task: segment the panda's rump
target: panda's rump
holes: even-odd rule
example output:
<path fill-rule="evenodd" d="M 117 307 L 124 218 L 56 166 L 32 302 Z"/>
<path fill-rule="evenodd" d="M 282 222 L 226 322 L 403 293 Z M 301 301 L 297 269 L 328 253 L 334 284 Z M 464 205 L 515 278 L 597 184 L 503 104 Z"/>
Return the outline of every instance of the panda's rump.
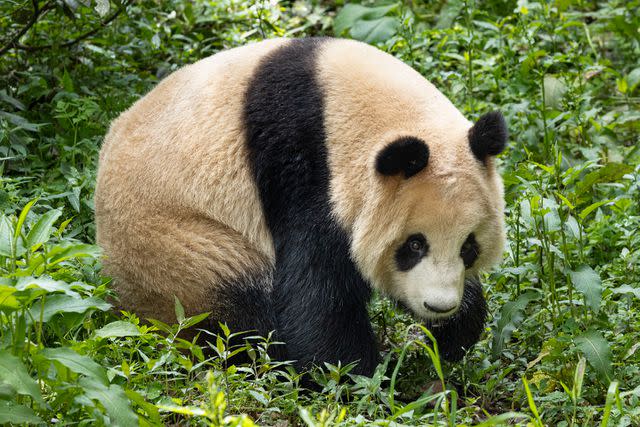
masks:
<path fill-rule="evenodd" d="M 134 312 L 142 318 L 154 318 L 170 323 L 175 321 L 175 296 L 182 303 L 188 316 L 211 311 L 213 319 L 232 323 L 236 314 L 229 299 L 241 299 L 242 294 L 252 295 L 257 305 L 262 294 L 263 304 L 269 304 L 266 299 L 271 292 L 272 265 L 268 258 L 239 233 L 220 223 L 203 217 L 167 215 L 157 212 L 137 212 L 143 215 L 144 221 L 124 223 L 112 220 L 108 215 L 101 217 L 99 242 L 106 252 L 105 272 L 114 278 L 114 285 L 119 297 L 119 308 Z M 262 310 L 269 311 L 270 307 L 264 306 Z"/>

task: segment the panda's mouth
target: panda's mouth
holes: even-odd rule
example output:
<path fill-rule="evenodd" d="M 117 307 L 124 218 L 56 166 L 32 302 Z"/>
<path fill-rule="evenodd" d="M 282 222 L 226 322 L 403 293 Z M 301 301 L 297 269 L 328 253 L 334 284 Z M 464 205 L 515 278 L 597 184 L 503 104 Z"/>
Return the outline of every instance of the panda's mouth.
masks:
<path fill-rule="evenodd" d="M 421 321 L 426 323 L 428 327 L 429 326 L 437 327 L 442 323 L 448 321 L 456 315 L 459 310 L 459 306 L 453 309 L 448 312 L 443 313 L 434 311 L 432 316 L 427 317 L 422 314 L 424 313 L 416 313 L 407 303 L 403 301 L 398 299 L 394 299 L 398 307 L 415 318 L 417 318 Z"/>

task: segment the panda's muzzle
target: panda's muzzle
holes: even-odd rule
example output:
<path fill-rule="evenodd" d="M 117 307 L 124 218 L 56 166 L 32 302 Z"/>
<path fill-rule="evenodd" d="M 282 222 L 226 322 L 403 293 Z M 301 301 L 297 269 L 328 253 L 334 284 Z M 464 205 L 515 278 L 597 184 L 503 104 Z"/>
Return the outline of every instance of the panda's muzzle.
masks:
<path fill-rule="evenodd" d="M 439 314 L 451 314 L 458 309 L 459 304 L 455 303 L 453 304 L 435 305 L 429 304 L 426 300 L 425 302 L 424 300 L 423 305 L 426 309 Z"/>

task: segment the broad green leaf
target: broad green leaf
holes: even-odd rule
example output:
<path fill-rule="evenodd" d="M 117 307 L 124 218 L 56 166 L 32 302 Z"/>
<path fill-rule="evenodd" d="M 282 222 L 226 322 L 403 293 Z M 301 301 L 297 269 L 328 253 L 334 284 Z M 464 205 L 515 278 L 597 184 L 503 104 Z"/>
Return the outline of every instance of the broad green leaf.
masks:
<path fill-rule="evenodd" d="M 13 286 L 0 285 L 0 311 L 11 311 L 19 309 L 22 305 L 20 303 L 13 294 L 17 291 Z"/>
<path fill-rule="evenodd" d="M 69 259 L 86 257 L 97 258 L 100 254 L 100 250 L 97 246 L 88 244 L 77 244 L 55 249 L 50 252 L 49 264 L 52 265 Z"/>
<path fill-rule="evenodd" d="M 111 305 L 103 300 L 95 297 L 81 299 L 65 295 L 53 295 L 45 300 L 42 317 L 43 322 L 49 321 L 55 314 L 71 312 L 76 313 L 83 313 L 90 309 L 96 309 L 102 311 L 106 311 L 110 309 Z M 40 315 L 41 307 L 38 305 L 32 307 L 29 312 L 34 319 L 40 319 Z"/>
<path fill-rule="evenodd" d="M 615 294 L 633 294 L 636 298 L 640 299 L 640 288 L 636 288 L 632 287 L 629 285 L 621 285 L 621 286 L 611 289 L 611 291 Z"/>
<path fill-rule="evenodd" d="M 33 227 L 32 227 L 27 236 L 25 245 L 28 249 L 32 249 L 49 240 L 51 234 L 53 229 L 53 225 L 60 216 L 62 212 L 59 210 L 51 210 L 42 215 Z"/>
<path fill-rule="evenodd" d="M 85 395 L 89 398 L 99 402 L 104 408 L 111 421 L 111 425 L 116 426 L 121 426 L 126 427 L 138 425 L 138 418 L 131 408 L 130 403 L 122 387 L 116 384 L 106 386 L 88 377 L 82 377 L 79 382 L 80 386 L 84 389 Z"/>
<path fill-rule="evenodd" d="M 513 332 L 519 325 L 522 321 L 524 317 L 523 311 L 530 302 L 541 298 L 538 291 L 530 290 L 520 295 L 515 301 L 507 302 L 501 309 L 499 318 L 494 329 L 494 335 L 492 347 L 492 353 L 494 357 L 498 357 L 501 353 L 505 345 L 509 340 Z"/>
<path fill-rule="evenodd" d="M 57 348 L 46 348 L 39 353 L 48 360 L 53 360 L 59 362 L 73 372 L 93 378 L 101 382 L 102 384 L 107 385 L 108 381 L 105 369 L 88 356 L 78 354 L 69 347 L 61 347 Z"/>
<path fill-rule="evenodd" d="M 592 171 L 587 174 L 576 184 L 575 195 L 578 196 L 591 191 L 594 185 L 600 183 L 607 183 L 620 181 L 624 175 L 634 171 L 632 166 L 621 163 L 610 162 L 603 166 Z"/>
<path fill-rule="evenodd" d="M 561 110 L 562 108 L 561 102 L 563 97 L 567 90 L 566 85 L 559 79 L 553 76 L 549 75 L 544 75 L 544 82 L 545 106 L 557 110 Z"/>
<path fill-rule="evenodd" d="M 436 23 L 435 28 L 440 29 L 450 29 L 455 19 L 459 16 L 465 5 L 465 2 L 461 0 L 451 0 L 444 3 L 438 15 Z"/>
<path fill-rule="evenodd" d="M 631 71 L 628 75 L 626 79 L 629 86 L 629 90 L 632 92 L 640 83 L 640 68 L 635 68 L 635 69 Z"/>
<path fill-rule="evenodd" d="M 397 6 L 396 4 L 376 7 L 368 7 L 351 3 L 344 6 L 339 12 L 334 20 L 334 35 L 339 36 L 344 35 L 345 32 L 353 27 L 357 21 L 364 20 L 373 20 L 381 18 Z"/>
<path fill-rule="evenodd" d="M 149 416 L 152 425 L 163 425 L 163 423 L 157 406 L 151 403 L 147 402 L 143 396 L 139 393 L 129 389 L 125 389 L 125 393 L 129 400 L 134 403 L 138 406 L 142 408 Z"/>
<path fill-rule="evenodd" d="M 120 337 L 137 336 L 141 335 L 141 334 L 136 325 L 126 321 L 114 321 L 95 331 L 94 336 L 98 338 Z"/>
<path fill-rule="evenodd" d="M 392 37 L 396 32 L 400 24 L 399 20 L 391 17 L 383 17 L 375 20 L 363 20 L 357 21 L 351 29 L 351 34 L 354 38 L 371 44 L 385 41 Z"/>
<path fill-rule="evenodd" d="M 0 424 L 8 424 L 12 425 L 25 424 L 36 424 L 45 422 L 39 417 L 38 417 L 32 409 L 22 405 L 9 401 L 0 401 Z"/>
<path fill-rule="evenodd" d="M 585 357 L 589 363 L 595 370 L 601 380 L 607 385 L 612 379 L 612 356 L 609 344 L 600 331 L 590 330 L 579 336 L 574 339 L 575 344 Z"/>
<path fill-rule="evenodd" d="M 5 383 L 0 380 L 0 401 L 5 400 L 11 400 L 16 396 L 16 392 L 15 388 L 11 385 L 7 383 Z"/>
<path fill-rule="evenodd" d="M 13 227 L 10 221 L 5 215 L 0 217 L 0 256 L 11 257 L 12 255 L 12 251 L 13 231 Z"/>
<path fill-rule="evenodd" d="M 45 403 L 42 397 L 40 389 L 36 382 L 29 374 L 22 361 L 10 353 L 6 350 L 0 350 L 0 377 L 3 383 L 7 383 L 15 389 L 18 394 L 27 395 L 31 397 L 37 403 L 44 406 Z"/>
<path fill-rule="evenodd" d="M 37 278 L 33 277 L 25 277 L 19 278 L 15 286 L 15 290 L 25 290 L 35 288 L 39 288 L 51 293 L 62 292 L 68 295 L 76 298 L 80 298 L 80 295 L 75 291 L 71 289 L 71 284 L 60 280 L 55 280 L 51 278 L 42 276 Z"/>
<path fill-rule="evenodd" d="M 572 283 L 576 289 L 584 295 L 586 303 L 596 314 L 599 310 L 601 302 L 602 290 L 602 285 L 600 277 L 597 272 L 590 267 L 585 265 L 579 267 L 576 271 L 572 271 L 569 273 Z"/>

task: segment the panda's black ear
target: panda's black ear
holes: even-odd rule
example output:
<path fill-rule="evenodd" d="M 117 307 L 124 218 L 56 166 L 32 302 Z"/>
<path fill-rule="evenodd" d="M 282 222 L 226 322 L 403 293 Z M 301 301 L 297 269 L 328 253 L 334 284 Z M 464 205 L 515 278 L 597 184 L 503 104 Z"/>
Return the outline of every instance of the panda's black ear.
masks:
<path fill-rule="evenodd" d="M 504 149 L 506 145 L 508 137 L 508 132 L 505 120 L 501 112 L 496 111 L 482 115 L 469 131 L 468 137 L 471 150 L 476 158 L 485 163 L 488 156 L 495 156 L 501 153 Z"/>
<path fill-rule="evenodd" d="M 426 143 L 419 138 L 411 137 L 402 137 L 389 144 L 379 152 L 376 158 L 376 170 L 381 174 L 387 176 L 393 176 L 402 173 L 405 179 L 414 176 L 426 167 L 429 159 L 429 149 Z"/>

